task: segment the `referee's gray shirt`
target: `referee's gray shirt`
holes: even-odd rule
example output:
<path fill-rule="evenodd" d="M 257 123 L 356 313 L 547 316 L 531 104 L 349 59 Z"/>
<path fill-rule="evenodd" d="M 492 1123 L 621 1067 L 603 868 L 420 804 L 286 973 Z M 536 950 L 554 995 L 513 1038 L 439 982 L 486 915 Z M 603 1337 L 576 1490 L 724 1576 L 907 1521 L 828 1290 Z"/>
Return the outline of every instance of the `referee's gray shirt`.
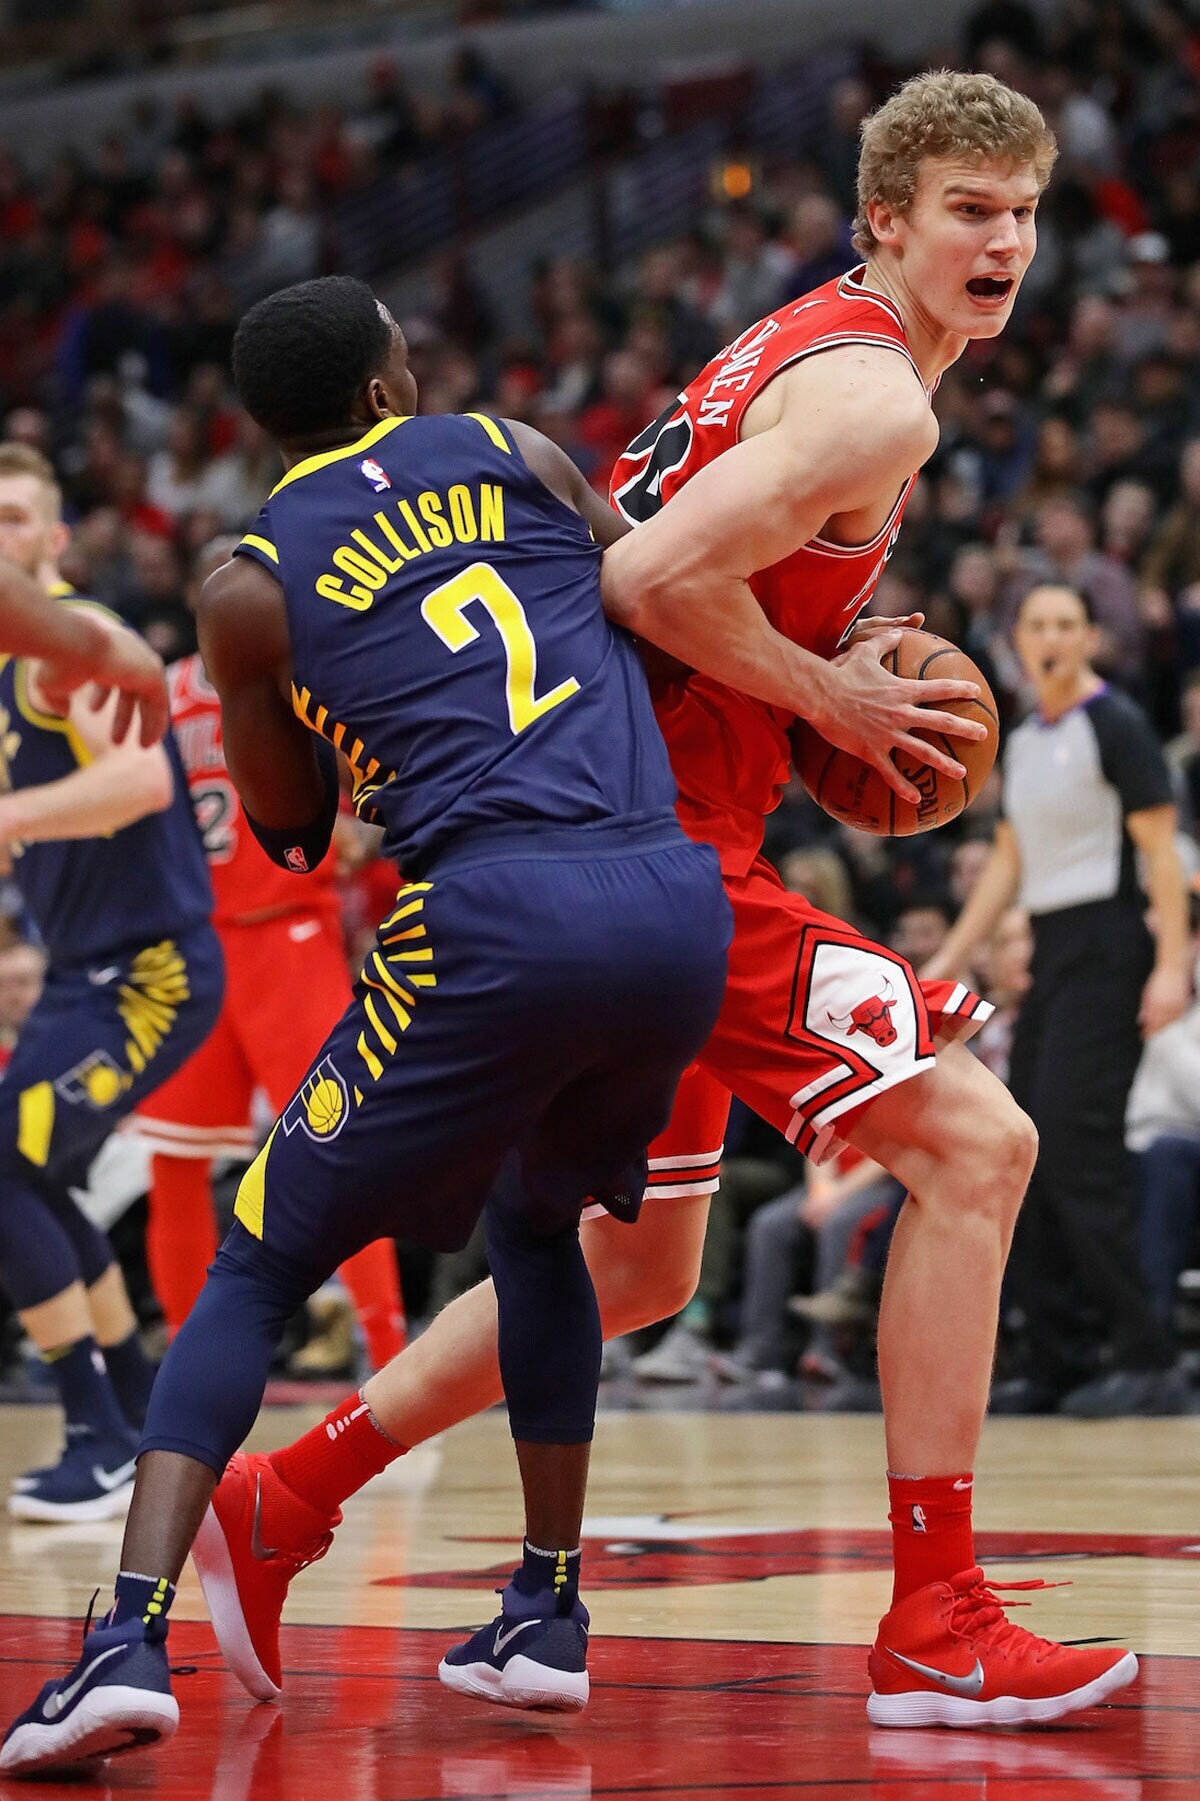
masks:
<path fill-rule="evenodd" d="M 1128 814 L 1170 803 L 1173 797 L 1165 757 L 1147 717 L 1129 697 L 1107 685 L 1051 723 L 1035 713 L 1009 734 L 1003 758 L 1003 814 L 1016 836 L 1022 868 L 1018 904 L 1035 916 L 1085 904 L 1120 898 L 1141 905 L 1134 846 L 1124 824 Z"/>

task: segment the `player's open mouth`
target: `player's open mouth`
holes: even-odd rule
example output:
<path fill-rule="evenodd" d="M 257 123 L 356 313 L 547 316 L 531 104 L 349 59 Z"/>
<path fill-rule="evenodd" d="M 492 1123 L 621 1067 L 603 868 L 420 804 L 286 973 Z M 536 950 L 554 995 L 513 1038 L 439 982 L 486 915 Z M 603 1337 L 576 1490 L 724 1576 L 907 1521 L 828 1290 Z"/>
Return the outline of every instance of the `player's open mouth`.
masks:
<path fill-rule="evenodd" d="M 982 276 L 968 280 L 966 287 L 973 298 L 986 302 L 1001 303 L 1009 297 L 1014 285 L 1013 277 L 1000 277 Z"/>

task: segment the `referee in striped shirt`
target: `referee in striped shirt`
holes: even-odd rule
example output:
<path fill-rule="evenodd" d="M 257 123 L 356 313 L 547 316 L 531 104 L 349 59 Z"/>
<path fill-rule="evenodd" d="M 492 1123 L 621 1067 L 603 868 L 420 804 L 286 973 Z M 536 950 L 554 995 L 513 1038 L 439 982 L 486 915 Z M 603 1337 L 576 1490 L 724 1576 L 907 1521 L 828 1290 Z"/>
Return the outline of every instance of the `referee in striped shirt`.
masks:
<path fill-rule="evenodd" d="M 1008 737 L 1003 759 L 1003 810 L 991 855 L 955 927 L 925 975 L 957 975 L 1014 901 L 1029 913 L 1034 937 L 1032 979 L 1015 1032 L 1008 1085 L 1040 1129 L 1040 1154 L 1018 1226 L 1013 1261 L 1014 1289 L 1026 1315 L 1025 1374 L 993 1391 L 992 1411 L 1065 1413 L 1087 1417 L 1186 1411 L 1189 1395 L 1170 1338 L 1151 1308 L 1138 1259 L 1132 1169 L 1124 1141 L 1124 1115 L 1143 1040 L 1178 1017 L 1191 998 L 1186 886 L 1175 843 L 1176 816 L 1165 759 L 1149 722 L 1132 700 L 1109 686 L 1091 665 L 1096 633 L 1086 599 L 1065 586 L 1032 589 L 1019 609 L 1013 638 L 1037 700 L 1037 710 Z M 1106 1342 L 1112 1359 L 1097 1374 L 1096 1335 Z"/>

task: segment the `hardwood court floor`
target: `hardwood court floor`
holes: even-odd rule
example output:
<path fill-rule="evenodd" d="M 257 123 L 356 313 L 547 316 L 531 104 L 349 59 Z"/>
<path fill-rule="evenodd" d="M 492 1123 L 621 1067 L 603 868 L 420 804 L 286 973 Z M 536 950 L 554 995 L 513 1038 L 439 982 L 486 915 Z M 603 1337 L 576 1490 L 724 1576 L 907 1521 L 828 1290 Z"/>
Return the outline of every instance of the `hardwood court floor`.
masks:
<path fill-rule="evenodd" d="M 840 1415 L 605 1414 L 593 1466 L 584 1589 L 593 1617 L 593 1702 L 577 1721 L 519 1715 L 452 1697 L 435 1680 L 444 1647 L 490 1614 L 513 1560 L 518 1496 L 504 1419 L 494 1413 L 411 1455 L 354 1501 L 330 1554 L 296 1581 L 284 1631 L 285 1696 L 279 1706 L 254 1706 L 220 1664 L 190 1572 L 175 1605 L 171 1646 L 183 1719 L 175 1741 L 84 1786 L 0 1784 L 0 1796 L 166 1795 L 240 1801 L 406 1801 L 447 1796 L 489 1801 L 870 1796 L 876 1801 L 1127 1800 L 1200 1798 L 1200 1418 L 1091 1425 L 1047 1420 L 991 1423 L 977 1470 L 979 1551 L 995 1581 L 1070 1578 L 1072 1585 L 1034 1594 L 1021 1622 L 1055 1638 L 1123 1640 L 1143 1659 L 1138 1684 L 1076 1724 L 1029 1733 L 877 1732 L 865 1721 L 865 1652 L 889 1592 L 880 1421 Z M 79 1621 L 94 1586 L 109 1587 L 119 1545 L 120 1525 L 41 1527 L 0 1525 L 0 1710 L 7 1719 L 77 1655 Z M 0 1482 L 54 1449 L 53 1415 L 35 1407 L 0 1410 Z M 254 1443 L 279 1444 L 319 1414 L 290 1407 L 264 1413 Z"/>

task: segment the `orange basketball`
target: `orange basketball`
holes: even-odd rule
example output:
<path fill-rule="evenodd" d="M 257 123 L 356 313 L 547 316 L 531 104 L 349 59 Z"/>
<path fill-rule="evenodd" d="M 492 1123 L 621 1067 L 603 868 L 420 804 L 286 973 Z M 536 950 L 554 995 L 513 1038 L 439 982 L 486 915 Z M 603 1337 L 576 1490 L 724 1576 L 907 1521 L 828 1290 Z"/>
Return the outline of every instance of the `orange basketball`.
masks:
<path fill-rule="evenodd" d="M 926 738 L 966 767 L 966 779 L 953 779 L 899 752 L 894 759 L 901 771 L 919 790 L 922 798 L 916 806 L 898 797 L 875 769 L 850 753 L 833 746 L 804 724 L 798 734 L 797 771 L 807 791 L 827 813 L 844 823 L 876 835 L 905 836 L 931 830 L 957 817 L 975 798 L 994 765 L 998 746 L 998 719 L 994 697 L 979 669 L 961 649 L 939 636 L 906 628 L 897 647 L 882 659 L 883 667 L 898 676 L 921 680 L 950 679 L 975 681 L 981 690 L 979 700 L 940 703 L 938 710 L 981 721 L 989 727 L 986 739 L 970 741 L 918 730 L 913 734 Z"/>

